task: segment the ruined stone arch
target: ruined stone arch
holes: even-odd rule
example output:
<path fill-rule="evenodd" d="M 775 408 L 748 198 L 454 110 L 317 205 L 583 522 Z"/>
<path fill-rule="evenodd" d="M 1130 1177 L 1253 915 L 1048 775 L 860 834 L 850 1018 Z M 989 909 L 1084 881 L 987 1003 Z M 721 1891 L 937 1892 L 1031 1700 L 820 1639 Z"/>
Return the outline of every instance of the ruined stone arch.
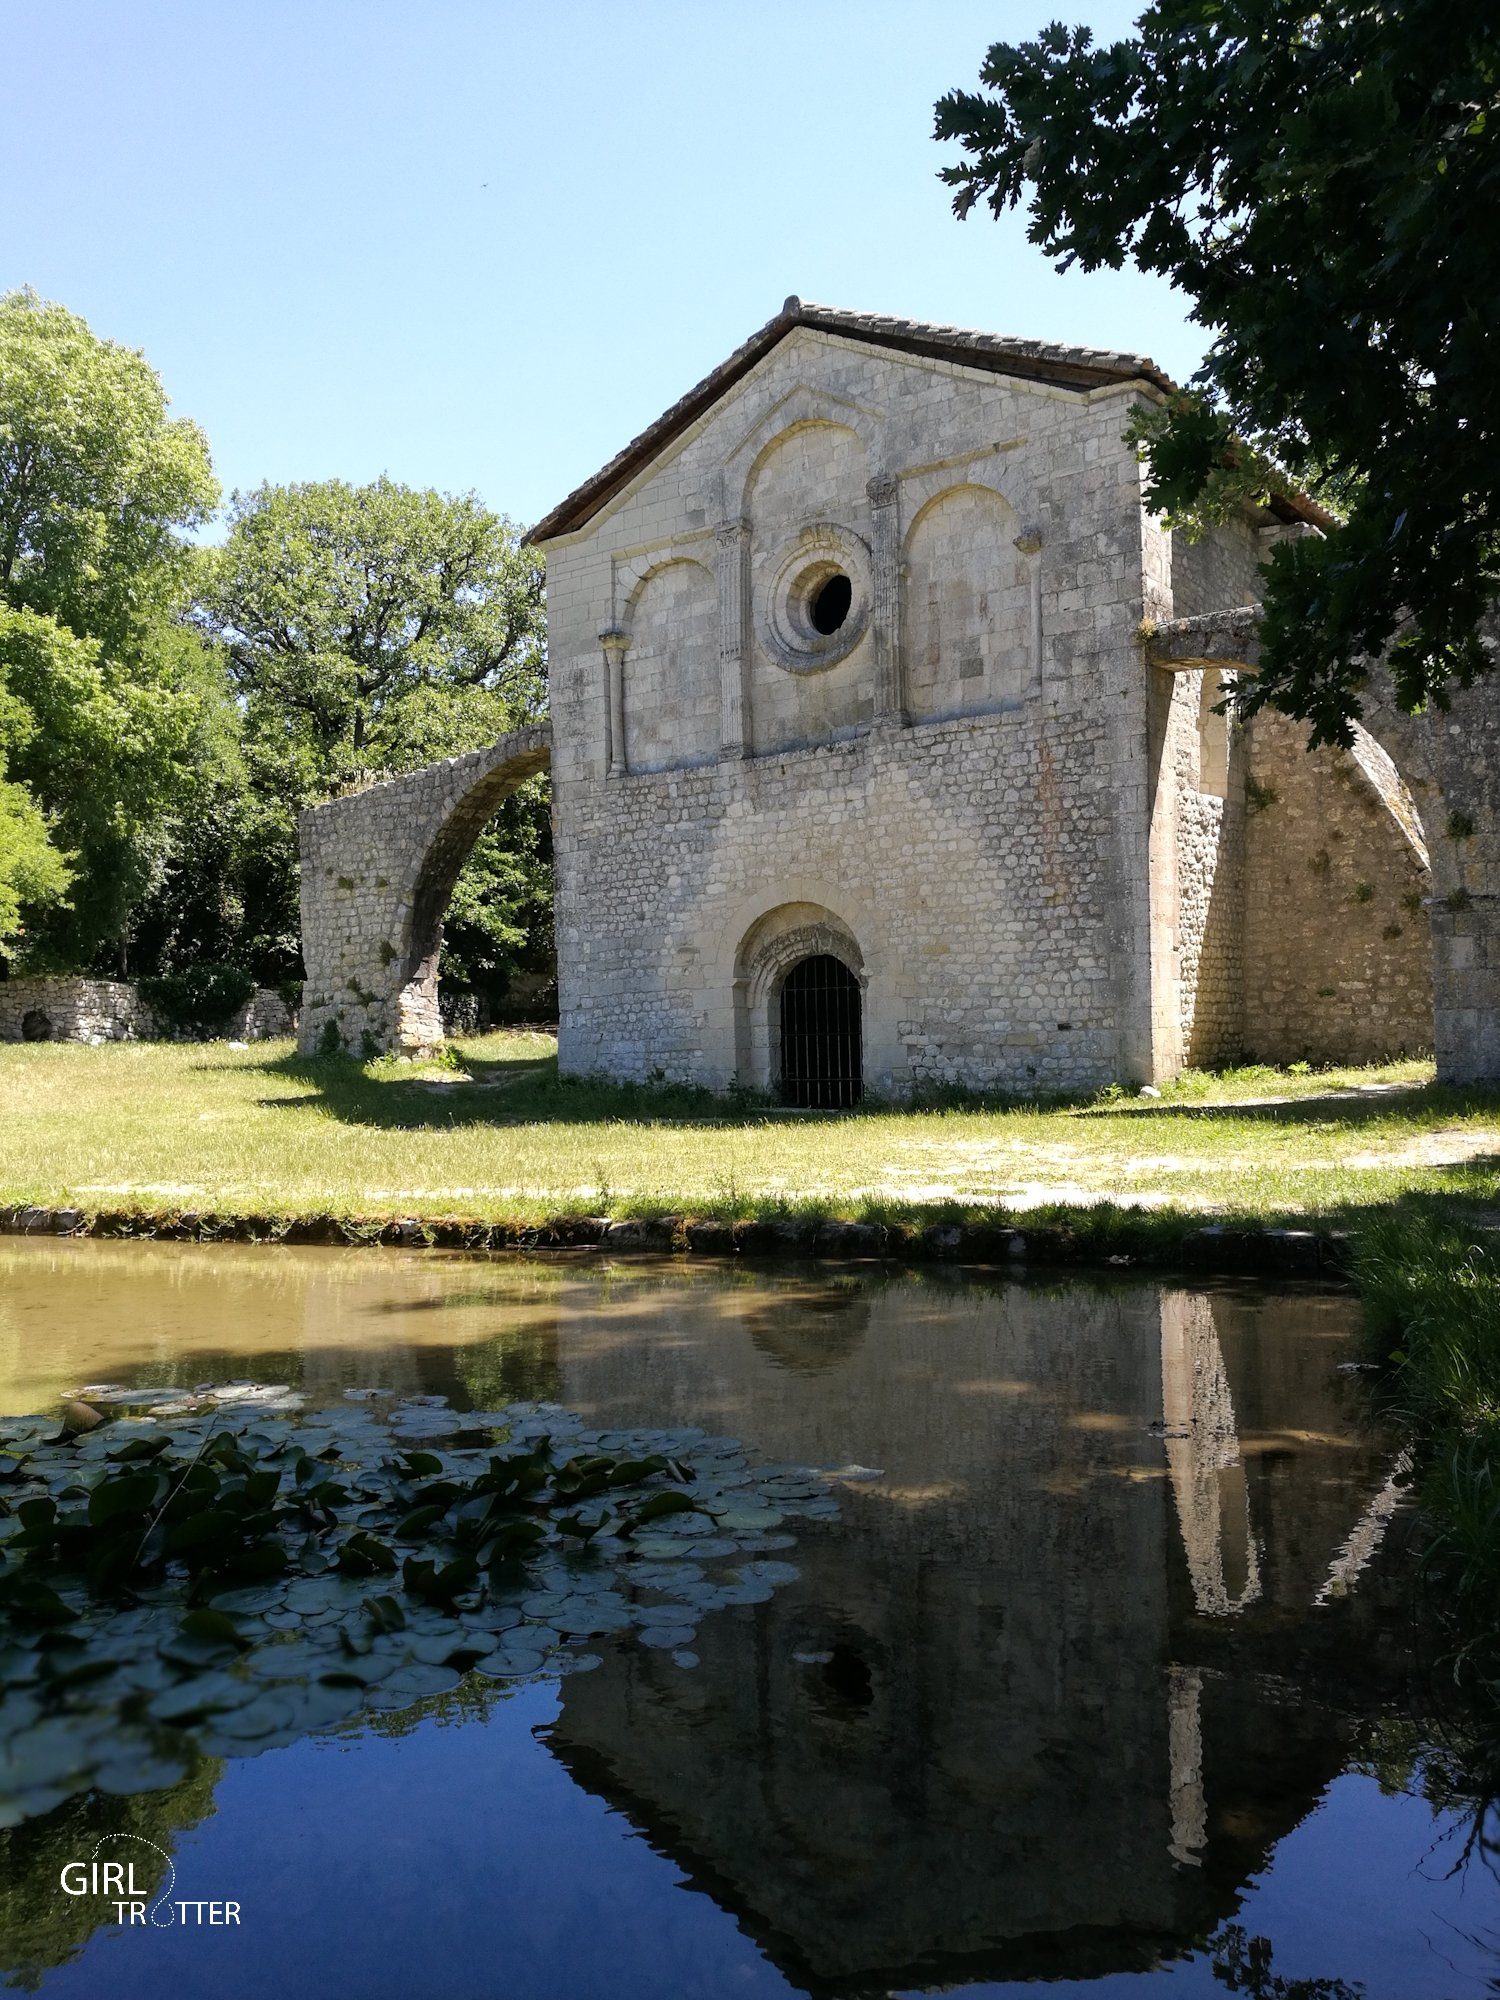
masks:
<path fill-rule="evenodd" d="M 330 1027 L 342 1046 L 356 1052 L 365 1046 L 414 1054 L 441 1045 L 443 1034 L 438 1005 L 438 974 L 443 919 L 455 881 L 480 832 L 506 795 L 550 765 L 551 727 L 544 723 L 510 733 L 488 748 L 454 758 L 304 812 L 300 821 L 302 937 L 306 976 L 299 1040 L 304 1054 L 318 1052 Z"/>
<path fill-rule="evenodd" d="M 1493 886 L 1500 873 L 1500 800 L 1494 774 L 1500 766 L 1500 711 L 1487 684 L 1452 692 L 1450 708 L 1408 714 L 1396 703 L 1386 668 L 1375 666 L 1360 693 L 1361 719 L 1348 760 L 1391 816 L 1416 864 L 1428 871 L 1434 1051 L 1440 1080 L 1460 1083 L 1491 1078 L 1500 1070 L 1500 900 Z M 1172 673 L 1206 669 L 1253 674 L 1259 670 L 1258 604 L 1173 620 L 1150 631 L 1145 651 L 1151 663 Z"/>

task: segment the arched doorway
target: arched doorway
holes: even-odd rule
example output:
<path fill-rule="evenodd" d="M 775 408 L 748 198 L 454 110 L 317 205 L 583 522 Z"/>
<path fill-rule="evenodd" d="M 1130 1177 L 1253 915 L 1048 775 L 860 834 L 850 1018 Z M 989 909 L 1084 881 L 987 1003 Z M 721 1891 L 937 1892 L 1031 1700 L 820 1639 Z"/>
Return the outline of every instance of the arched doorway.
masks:
<path fill-rule="evenodd" d="M 780 1085 L 783 1102 L 800 1108 L 839 1109 L 855 1105 L 862 1097 L 862 1007 L 859 979 L 841 960 L 826 952 L 803 957 L 787 973 L 780 992 Z"/>

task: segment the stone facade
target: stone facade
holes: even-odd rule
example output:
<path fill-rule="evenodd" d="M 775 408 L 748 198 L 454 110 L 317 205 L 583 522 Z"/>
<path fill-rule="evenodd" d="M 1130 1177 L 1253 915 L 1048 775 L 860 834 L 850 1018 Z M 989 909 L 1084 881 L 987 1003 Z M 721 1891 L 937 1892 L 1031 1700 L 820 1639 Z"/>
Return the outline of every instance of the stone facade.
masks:
<path fill-rule="evenodd" d="M 505 790 L 552 758 L 561 1063 L 565 1072 L 775 1089 L 780 1077 L 781 983 L 800 961 L 833 958 L 858 980 L 863 1084 L 893 1097 L 944 1083 L 1028 1093 L 1144 1082 L 1244 1054 L 1376 1055 L 1436 1043 L 1449 1076 L 1500 1072 L 1500 954 L 1492 961 L 1496 731 L 1483 717 L 1444 750 L 1434 723 L 1377 706 L 1353 754 L 1306 756 L 1295 733 L 1272 717 L 1243 726 L 1218 710 L 1252 651 L 1260 563 L 1276 538 L 1327 522 L 1309 502 L 1284 501 L 1186 544 L 1144 511 L 1141 468 L 1122 437 L 1130 404 L 1169 386 L 1148 361 L 837 313 L 791 300 L 777 318 L 534 531 L 547 553 L 552 741 L 535 731 L 304 816 L 303 916 L 309 979 L 302 1042 L 420 1049 L 441 1038 L 435 986 L 442 907 L 472 837 Z M 1462 853 L 1445 829 L 1473 825 Z"/>
<path fill-rule="evenodd" d="M 123 1040 L 173 1039 L 173 1031 L 159 1021 L 134 983 L 70 977 L 16 978 L 0 981 L 0 1041 L 74 1041 L 92 1044 Z M 249 1041 L 294 1036 L 298 1021 L 279 993 L 259 988 L 222 1028 L 223 1039 Z"/>
<path fill-rule="evenodd" d="M 863 985 L 864 1077 L 880 1093 L 948 1082 L 1026 1090 L 1080 1088 L 1120 1073 L 1154 1074 L 1146 995 L 1146 683 L 1134 642 L 1143 614 L 1141 472 L 1121 436 L 1131 390 L 1116 381 L 1076 387 L 1020 379 L 797 325 L 650 470 L 579 530 L 548 539 L 562 1065 L 569 1070 L 769 1087 L 777 1075 L 778 936 L 803 930 L 851 967 Z M 667 769 L 673 714 L 650 706 L 663 686 L 655 623 L 638 671 L 638 623 L 663 579 L 675 576 L 673 603 L 717 602 L 717 621 L 685 617 L 671 679 L 689 725 Z M 830 574 L 848 578 L 850 609 L 836 633 L 819 634 L 810 617 L 815 591 Z"/>

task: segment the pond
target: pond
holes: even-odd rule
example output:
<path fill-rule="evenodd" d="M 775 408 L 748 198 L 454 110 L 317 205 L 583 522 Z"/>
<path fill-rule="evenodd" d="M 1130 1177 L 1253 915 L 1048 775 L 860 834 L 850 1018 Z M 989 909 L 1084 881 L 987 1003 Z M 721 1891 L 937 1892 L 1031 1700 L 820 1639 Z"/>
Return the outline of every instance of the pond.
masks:
<path fill-rule="evenodd" d="M 0 1960 L 12 1985 L 56 1995 L 558 2000 L 1013 1991 L 1041 1979 L 1055 1992 L 1419 2000 L 1494 1993 L 1500 1970 L 1500 1899 L 1415 1646 L 1409 1537 L 1393 1443 L 1371 1422 L 1350 1346 L 1353 1302 L 1333 1290 L 948 1276 L 388 1253 L 16 1241 L 0 1245 L 0 1412 L 51 1411 L 82 1384 L 288 1383 L 317 1411 L 373 1388 L 475 1410 L 558 1403 L 595 1428 L 693 1428 L 742 1441 L 752 1461 L 825 1470 L 838 1517 L 790 1521 L 786 1578 L 766 1599 L 707 1612 L 689 1650 L 649 1646 L 631 1629 L 589 1639 L 595 1670 L 510 1684 L 483 1678 L 247 1756 L 205 1756 L 176 1785 L 123 1798 L 87 1793 L 0 1836 Z M 140 1877 L 172 1923 L 121 1926 L 106 1895 L 62 1893 L 60 1870 L 122 1832 L 164 1856 Z"/>

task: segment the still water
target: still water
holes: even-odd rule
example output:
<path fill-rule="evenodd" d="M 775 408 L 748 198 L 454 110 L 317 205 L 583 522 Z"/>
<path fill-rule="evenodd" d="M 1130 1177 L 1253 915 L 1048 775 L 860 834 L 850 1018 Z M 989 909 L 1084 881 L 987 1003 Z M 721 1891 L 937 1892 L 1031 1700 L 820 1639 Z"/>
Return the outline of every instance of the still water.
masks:
<path fill-rule="evenodd" d="M 463 1408 L 552 1399 L 598 1426 L 696 1426 L 740 1438 L 761 1459 L 858 1470 L 839 1484 L 840 1520 L 798 1525 L 796 1583 L 704 1620 L 689 1669 L 625 1636 L 598 1640 L 599 1670 L 509 1693 L 485 1683 L 250 1759 L 207 1760 L 176 1788 L 123 1801 L 88 1797 L 0 1840 L 0 1961 L 13 1984 L 55 1996 L 302 1996 L 331 2000 L 717 2000 L 722 1996 L 1008 1993 L 1041 1979 L 1060 1994 L 1460 2000 L 1500 1992 L 1500 1889 L 1476 1845 L 1461 1763 L 1436 1721 L 1419 1648 L 1391 1442 L 1370 1424 L 1350 1361 L 1351 1302 L 1317 1290 L 917 1278 L 356 1252 L 21 1242 L 0 1245 L 0 1409 L 40 1411 L 83 1383 L 182 1384 L 241 1377 L 299 1385 L 316 1405 L 370 1387 L 446 1395 Z M 59 1867 L 124 1829 L 171 1852 L 178 1898 L 239 1904 L 240 1924 L 123 1930 L 58 1888 Z"/>

